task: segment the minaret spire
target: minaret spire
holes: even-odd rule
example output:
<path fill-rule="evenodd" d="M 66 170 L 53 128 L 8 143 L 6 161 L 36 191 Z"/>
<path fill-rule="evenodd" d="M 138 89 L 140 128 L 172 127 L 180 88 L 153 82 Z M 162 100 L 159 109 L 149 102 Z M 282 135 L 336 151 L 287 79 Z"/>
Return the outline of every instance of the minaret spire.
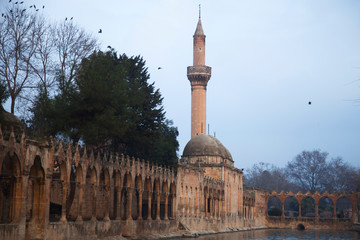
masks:
<path fill-rule="evenodd" d="M 193 39 L 193 66 L 189 66 L 187 69 L 187 76 L 190 82 L 191 86 L 191 138 L 199 134 L 206 134 L 206 90 L 207 84 L 211 76 L 211 67 L 205 66 L 205 39 L 206 37 L 203 31 L 201 21 L 201 8 L 199 4 L 199 18 Z"/>
<path fill-rule="evenodd" d="M 199 4 L 199 20 L 201 17 L 201 4 Z"/>

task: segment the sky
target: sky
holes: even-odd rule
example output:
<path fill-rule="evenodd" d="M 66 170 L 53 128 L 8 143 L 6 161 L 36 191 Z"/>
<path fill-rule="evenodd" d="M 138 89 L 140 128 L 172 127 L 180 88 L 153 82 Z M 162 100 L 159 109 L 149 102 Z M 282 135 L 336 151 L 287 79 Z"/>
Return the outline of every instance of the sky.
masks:
<path fill-rule="evenodd" d="M 328 152 L 329 158 L 341 157 L 354 167 L 360 168 L 360 0 L 226 0 L 222 1 L 188 0 L 101 0 L 23 0 L 28 5 L 46 6 L 41 11 L 51 21 L 64 21 L 67 16 L 98 38 L 104 52 L 110 44 L 119 54 L 141 55 L 146 61 L 151 81 L 160 89 L 167 118 L 172 120 L 179 131 L 179 157 L 190 138 L 191 130 L 191 87 L 186 75 L 187 67 L 192 65 L 193 37 L 198 19 L 198 5 L 201 4 L 201 20 L 206 39 L 206 65 L 212 67 L 212 75 L 207 88 L 207 122 L 210 134 L 216 136 L 231 153 L 236 167 L 250 169 L 255 163 L 264 162 L 283 167 L 298 154 L 305 150 L 310 151 L 317 149 Z M 7 6 L 9 0 L 0 0 L 0 9 Z"/>

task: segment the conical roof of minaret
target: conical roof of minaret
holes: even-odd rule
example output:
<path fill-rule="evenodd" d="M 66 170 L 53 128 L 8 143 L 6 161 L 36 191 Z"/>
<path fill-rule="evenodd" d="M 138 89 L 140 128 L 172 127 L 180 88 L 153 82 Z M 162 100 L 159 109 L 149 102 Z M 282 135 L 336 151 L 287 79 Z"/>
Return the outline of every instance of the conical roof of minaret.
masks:
<path fill-rule="evenodd" d="M 199 18 L 197 26 L 195 32 L 194 36 L 205 36 L 202 28 L 201 19 Z"/>

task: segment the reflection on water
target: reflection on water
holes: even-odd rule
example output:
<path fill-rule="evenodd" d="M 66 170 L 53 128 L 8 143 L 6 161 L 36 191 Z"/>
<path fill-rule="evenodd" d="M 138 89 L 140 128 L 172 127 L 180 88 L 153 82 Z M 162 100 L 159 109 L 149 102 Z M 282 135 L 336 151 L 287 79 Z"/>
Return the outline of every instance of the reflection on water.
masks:
<path fill-rule="evenodd" d="M 328 230 L 303 230 L 305 231 L 292 230 L 266 229 L 268 230 L 263 230 L 247 231 L 231 233 L 220 234 L 201 236 L 195 239 L 202 240 L 230 240 L 234 239 L 241 240 L 292 240 L 298 239 L 307 240 L 314 240 L 312 239 L 323 240 L 333 239 L 340 240 L 355 240 L 360 239 L 360 233 L 354 231 Z"/>

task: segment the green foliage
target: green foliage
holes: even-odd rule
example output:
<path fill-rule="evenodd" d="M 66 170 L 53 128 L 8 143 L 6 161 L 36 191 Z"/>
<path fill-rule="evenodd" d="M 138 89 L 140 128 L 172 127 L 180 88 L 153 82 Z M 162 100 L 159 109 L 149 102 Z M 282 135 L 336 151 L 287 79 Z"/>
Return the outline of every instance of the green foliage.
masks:
<path fill-rule="evenodd" d="M 122 153 L 141 158 L 162 164 L 173 165 L 177 162 L 176 152 L 178 148 L 178 143 L 176 139 L 178 133 L 176 128 L 172 126 L 172 122 L 165 119 L 165 114 L 162 104 L 162 98 L 159 90 L 154 88 L 154 83 L 148 83 L 149 75 L 145 66 L 145 61 L 139 56 L 129 58 L 125 54 L 118 56 L 113 50 L 106 52 L 97 51 L 83 60 L 78 69 L 75 81 L 72 85 L 64 85 L 60 74 L 58 78 L 59 93 L 52 99 L 40 94 L 32 111 L 34 115 L 31 123 L 33 134 L 48 134 L 60 136 L 76 142 L 81 141 L 97 149 Z"/>
<path fill-rule="evenodd" d="M 9 97 L 10 95 L 5 84 L 5 81 L 1 81 L 0 79 L 0 103 L 1 105 L 4 104 Z"/>

